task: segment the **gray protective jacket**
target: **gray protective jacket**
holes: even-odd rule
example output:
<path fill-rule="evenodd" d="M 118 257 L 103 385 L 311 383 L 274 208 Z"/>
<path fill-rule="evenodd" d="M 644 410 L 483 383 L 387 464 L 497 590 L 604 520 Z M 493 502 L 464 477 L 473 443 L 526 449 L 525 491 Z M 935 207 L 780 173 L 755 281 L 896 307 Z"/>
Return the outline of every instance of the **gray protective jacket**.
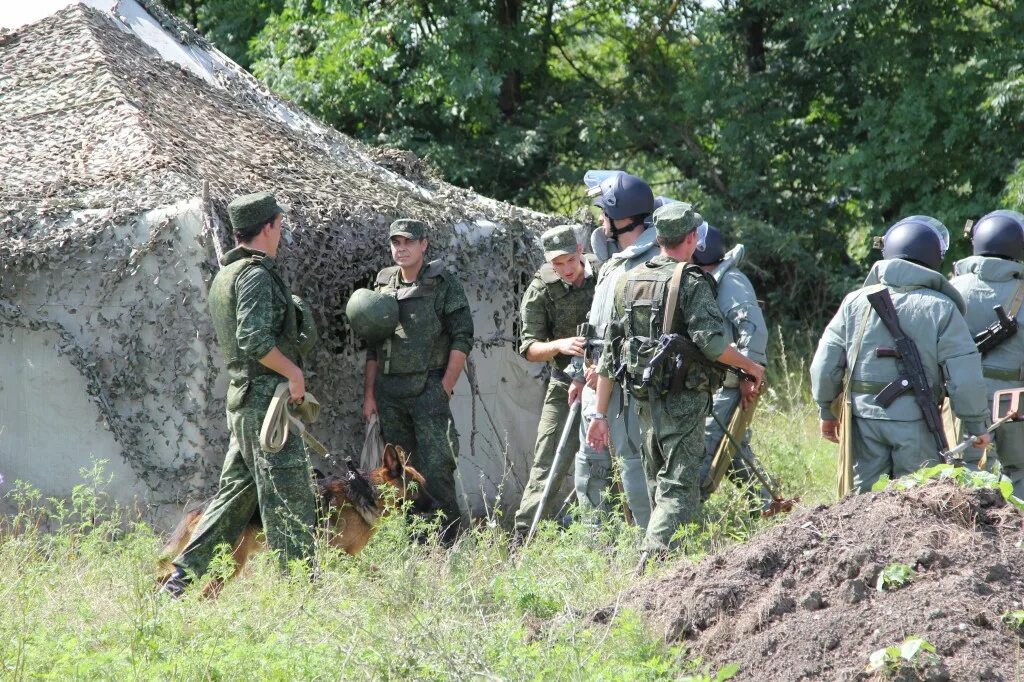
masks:
<path fill-rule="evenodd" d="M 852 381 L 884 385 L 898 377 L 897 359 L 889 357 L 878 358 L 874 351 L 879 347 L 893 347 L 893 339 L 865 298 L 878 284 L 888 287 L 903 330 L 916 344 L 931 386 L 943 386 L 950 397 L 953 410 L 970 433 L 980 433 L 988 424 L 988 407 L 982 378 L 980 358 L 963 315 L 965 308 L 960 294 L 937 272 L 908 261 L 893 259 L 875 263 L 861 288 L 847 295 L 819 342 L 810 370 L 813 397 L 818 404 L 823 419 L 833 419 L 830 404 L 840 394 L 847 365 L 853 367 Z M 874 394 L 853 390 L 854 415 L 863 418 L 899 421 L 922 420 L 922 414 L 911 393 L 900 396 L 886 409 L 875 401 Z M 858 324 L 868 314 L 862 342 L 857 357 L 853 356 Z"/>
<path fill-rule="evenodd" d="M 995 257 L 973 256 L 957 262 L 954 266 L 952 285 L 963 297 L 966 307 L 965 317 L 971 334 L 975 335 L 997 320 L 993 307 L 1000 304 L 1007 312 L 1019 286 L 1024 282 L 1024 264 Z M 982 358 L 983 371 L 990 375 L 993 369 L 997 372 L 1017 372 L 1019 378 L 1024 360 L 1024 324 L 1020 330 Z M 1001 378 L 997 380 L 990 378 L 988 382 L 990 391 L 1023 385 L 1024 381 Z M 1021 321 L 1024 310 L 1020 310 L 1015 317 Z"/>
<path fill-rule="evenodd" d="M 726 336 L 728 341 L 736 344 L 737 348 L 742 354 L 760 364 L 765 364 L 767 360 L 768 329 L 752 283 L 738 268 L 739 261 L 722 275 L 718 283 L 718 304 L 726 323 Z"/>

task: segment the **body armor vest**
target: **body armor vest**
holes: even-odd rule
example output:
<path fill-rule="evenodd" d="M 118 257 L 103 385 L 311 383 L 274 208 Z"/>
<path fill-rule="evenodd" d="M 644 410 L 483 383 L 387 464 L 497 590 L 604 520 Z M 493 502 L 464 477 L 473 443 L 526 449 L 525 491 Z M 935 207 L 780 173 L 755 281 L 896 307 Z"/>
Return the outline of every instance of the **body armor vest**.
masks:
<path fill-rule="evenodd" d="M 437 296 L 438 290 L 445 277 L 444 265 L 439 261 L 433 261 L 422 266 L 424 270 L 418 281 L 408 286 L 401 286 L 401 272 L 398 266 L 387 267 L 378 274 L 375 290 L 395 295 L 399 308 L 399 323 L 393 335 L 378 347 L 378 361 L 382 374 L 416 374 L 445 368 L 450 347 L 450 341 L 437 308 Z"/>

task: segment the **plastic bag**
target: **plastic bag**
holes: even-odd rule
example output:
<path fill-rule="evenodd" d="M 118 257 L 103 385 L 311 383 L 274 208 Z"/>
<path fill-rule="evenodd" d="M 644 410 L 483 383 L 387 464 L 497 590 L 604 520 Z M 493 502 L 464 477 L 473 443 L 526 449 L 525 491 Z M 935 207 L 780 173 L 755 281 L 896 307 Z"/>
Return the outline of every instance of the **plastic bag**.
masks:
<path fill-rule="evenodd" d="M 364 442 L 360 457 L 360 468 L 367 472 L 371 471 L 378 468 L 382 465 L 383 451 L 385 446 L 383 440 L 378 415 L 373 412 L 367 424 Z"/>

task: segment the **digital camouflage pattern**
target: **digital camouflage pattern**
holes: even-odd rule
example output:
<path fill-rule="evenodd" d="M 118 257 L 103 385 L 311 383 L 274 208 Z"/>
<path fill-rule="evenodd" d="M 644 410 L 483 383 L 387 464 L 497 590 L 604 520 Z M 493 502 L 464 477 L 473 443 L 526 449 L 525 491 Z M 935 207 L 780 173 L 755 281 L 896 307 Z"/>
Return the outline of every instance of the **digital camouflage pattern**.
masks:
<path fill-rule="evenodd" d="M 966 308 L 965 318 L 971 335 L 975 335 L 996 321 L 993 306 L 1000 305 L 1009 313 L 1011 302 L 1017 291 L 1024 283 L 1024 264 L 996 257 L 972 256 L 957 262 L 954 266 L 951 284 L 963 297 Z M 1024 387 L 1021 370 L 1024 363 L 1024 329 L 1019 331 L 981 358 L 986 394 L 990 400 L 996 390 Z M 1015 495 L 1024 498 L 1024 423 L 1006 423 L 993 432 L 993 447 L 989 449 L 988 458 L 991 465 L 998 461 L 1002 468 L 1002 473 L 1013 481 Z M 973 448 L 963 455 L 967 464 L 975 464 L 980 461 L 981 451 Z M 1018 310 L 1016 318 L 1020 323 L 1024 310 Z"/>
<path fill-rule="evenodd" d="M 258 509 L 270 548 L 278 551 L 281 561 L 312 558 L 315 504 L 310 465 L 300 438 L 290 438 L 279 453 L 266 453 L 259 446 L 259 431 L 272 396 L 282 377 L 257 362 L 275 347 L 297 364 L 301 364 L 299 320 L 291 291 L 277 273 L 274 261 L 261 252 L 238 246 L 224 255 L 221 268 L 210 287 L 209 308 L 222 354 L 226 358 L 229 376 L 228 403 L 229 447 L 222 470 L 218 492 L 201 519 L 188 546 L 173 564 L 197 576 L 205 573 L 218 545 L 234 543 Z"/>
<path fill-rule="evenodd" d="M 696 521 L 701 506 L 700 491 L 701 464 L 704 458 L 704 422 L 710 408 L 711 394 L 698 388 L 702 383 L 698 373 L 687 374 L 686 387 L 651 400 L 636 400 L 643 434 L 643 460 L 648 482 L 652 511 L 643 546 L 644 550 L 659 551 L 671 548 L 673 536 L 681 525 Z M 718 307 L 713 286 L 704 273 L 687 270 L 681 282 L 677 310 L 671 332 L 687 335 L 707 359 L 716 360 L 727 348 L 723 319 Z M 655 272 L 666 280 L 670 279 L 678 261 L 663 255 L 659 255 L 627 276 L 627 280 Z M 617 350 L 602 354 L 598 372 L 610 378 L 621 359 Z M 615 315 L 622 320 L 629 303 L 623 296 L 628 287 L 624 284 L 619 287 L 615 302 Z M 628 348 L 635 331 L 626 327 L 622 346 Z M 612 343 L 611 331 L 606 334 L 606 343 Z M 645 324 L 642 335 L 647 336 L 650 326 Z M 660 334 L 660 321 L 654 325 Z"/>
<path fill-rule="evenodd" d="M 635 522 L 645 529 L 651 512 L 641 453 L 643 440 L 635 401 L 624 404 L 621 387 L 615 386 L 609 405 L 609 414 L 622 415 L 622 419 L 609 419 L 611 449 L 599 451 L 592 448 L 586 443 L 585 435 L 590 421 L 586 415 L 596 410 L 596 392 L 590 387 L 584 387 L 581 402 L 580 448 L 577 454 L 575 468 L 575 488 L 578 507 L 585 521 L 593 523 L 611 509 L 608 494 L 612 484 L 613 452 L 619 463 L 624 494 Z M 615 287 L 627 272 L 657 255 L 659 250 L 655 240 L 655 229 L 649 228 L 642 233 L 634 244 L 611 255 L 600 269 L 588 321 L 593 327 L 597 339 L 603 339 L 608 325 L 614 318 Z"/>
<path fill-rule="evenodd" d="M 722 274 L 718 282 L 717 303 L 725 321 L 726 340 L 734 343 L 741 354 L 762 365 L 767 363 L 768 329 L 752 283 L 738 268 L 739 261 Z M 731 374 L 726 377 L 725 385 L 714 396 L 712 410 L 714 417 L 709 416 L 705 423 L 705 458 L 702 468 L 702 482 L 709 474 L 712 460 L 726 433 L 719 423 L 727 426 L 740 403 L 740 395 L 737 378 Z M 763 487 L 749 468 L 741 454 L 737 451 L 727 475 L 737 486 L 748 491 L 763 506 L 771 502 L 771 494 Z M 755 457 L 751 448 L 752 428 L 741 434 L 732 434 L 739 443 L 740 449 L 750 458 Z"/>
<path fill-rule="evenodd" d="M 576 336 L 578 324 L 586 322 L 593 296 L 597 276 L 595 259 L 589 255 L 584 260 L 584 279 L 579 287 L 568 284 L 557 275 L 549 264 L 542 266 L 535 275 L 523 298 L 520 309 L 521 329 L 520 354 L 525 357 L 529 347 L 535 343 Z M 573 462 L 573 456 L 579 446 L 579 432 L 574 429 L 565 445 L 570 455 L 563 458 L 563 464 L 557 471 L 551 472 L 558 442 L 569 414 L 567 377 L 565 371 L 572 359 L 568 356 L 560 354 L 548 362 L 550 373 L 538 429 L 533 462 L 528 481 L 515 517 L 515 525 L 518 530 L 528 531 L 542 499 L 544 486 L 549 476 L 553 475 L 560 485 L 553 489 L 550 502 L 555 503 L 566 499 L 560 484 Z M 559 243 L 554 239 L 544 243 L 545 249 L 558 247 Z M 542 515 L 544 519 L 558 510 L 549 505 Z"/>
<path fill-rule="evenodd" d="M 367 351 L 367 360 L 377 360 L 379 367 L 374 386 L 383 439 L 404 448 L 410 455 L 410 464 L 425 476 L 427 490 L 437 501 L 449 524 L 455 529 L 461 521 L 455 479 L 459 444 L 448 396 L 441 383 L 450 351 L 457 350 L 470 354 L 473 343 L 473 322 L 468 300 L 459 281 L 448 273 L 440 261 L 423 264 L 416 282 L 403 283 L 399 266 L 386 267 L 377 275 L 376 291 L 394 294 L 398 300 L 400 323 L 394 335 L 383 343 Z"/>
<path fill-rule="evenodd" d="M 934 439 L 919 437 L 924 422 L 920 409 L 911 393 L 902 395 L 886 408 L 876 402 L 875 394 L 899 375 L 896 358 L 876 356 L 876 348 L 893 346 L 893 339 L 866 299 L 866 295 L 880 286 L 888 287 L 904 333 L 915 342 L 937 402 L 944 391 L 949 397 L 954 414 L 962 419 L 969 432 L 977 434 L 987 427 L 989 413 L 979 356 L 963 314 L 963 298 L 940 273 L 905 260 L 895 259 L 875 262 L 862 287 L 846 296 L 821 337 L 810 370 L 812 396 L 818 404 L 822 420 L 835 420 L 830 404 L 841 394 L 846 369 L 852 366 L 851 386 L 853 410 L 853 454 L 854 488 L 863 493 L 883 474 L 896 478 L 938 461 Z M 862 343 L 856 357 L 852 357 L 859 323 L 865 321 Z"/>

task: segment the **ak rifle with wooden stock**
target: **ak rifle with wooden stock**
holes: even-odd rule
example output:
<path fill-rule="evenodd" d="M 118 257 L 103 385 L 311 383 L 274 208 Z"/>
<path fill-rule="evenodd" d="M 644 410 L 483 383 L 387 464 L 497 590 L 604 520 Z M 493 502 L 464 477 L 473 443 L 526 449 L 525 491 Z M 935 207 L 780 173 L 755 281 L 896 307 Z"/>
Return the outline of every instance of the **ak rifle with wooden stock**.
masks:
<path fill-rule="evenodd" d="M 894 339 L 895 348 L 878 347 L 875 354 L 879 357 L 895 357 L 900 371 L 900 376 L 878 392 L 874 399 L 883 407 L 889 407 L 899 396 L 912 391 L 915 399 L 923 414 L 927 427 L 933 436 L 940 456 L 948 450 L 941 415 L 916 345 L 903 331 L 888 289 L 884 288 L 867 296 L 868 301 Z"/>

